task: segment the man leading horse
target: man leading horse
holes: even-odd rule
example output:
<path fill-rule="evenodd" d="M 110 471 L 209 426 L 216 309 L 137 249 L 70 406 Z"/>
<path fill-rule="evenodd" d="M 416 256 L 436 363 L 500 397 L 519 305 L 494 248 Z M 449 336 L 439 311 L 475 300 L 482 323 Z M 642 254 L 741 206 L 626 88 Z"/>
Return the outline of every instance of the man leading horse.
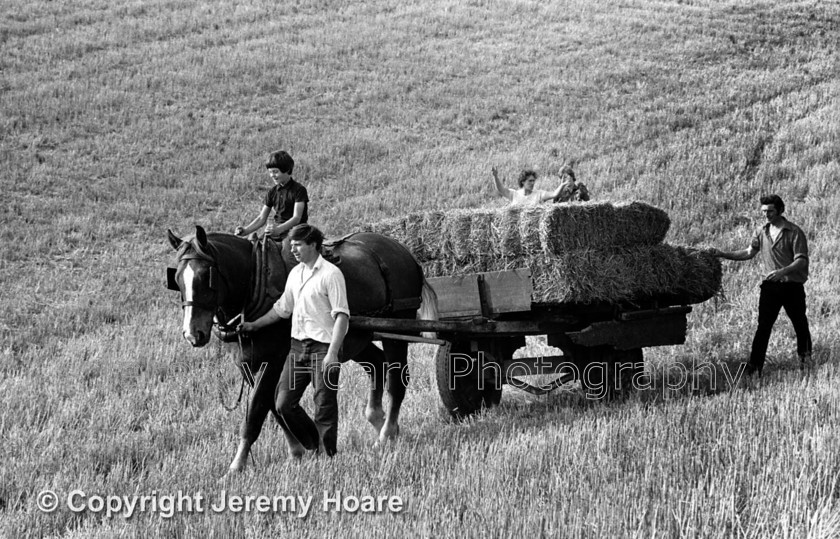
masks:
<path fill-rule="evenodd" d="M 238 329 L 250 333 L 272 324 L 283 318 L 291 318 L 291 349 L 280 377 L 276 395 L 276 409 L 285 425 L 296 439 L 311 439 L 314 429 L 319 440 L 319 449 L 331 457 L 337 452 L 339 356 L 349 323 L 349 311 L 345 280 L 340 270 L 321 256 L 323 234 L 318 228 L 303 223 L 291 229 L 289 236 L 292 252 L 298 263 L 288 275 L 283 295 L 266 314 L 252 322 L 243 322 Z M 306 388 L 312 382 L 315 407 L 314 422 L 299 404 Z"/>
<path fill-rule="evenodd" d="M 227 323 L 242 314 L 246 320 L 258 319 L 273 307 L 255 292 L 257 249 L 250 241 L 230 234 L 206 233 L 202 227 L 196 227 L 195 237 L 183 239 L 168 231 L 169 242 L 177 252 L 177 267 L 169 269 L 169 288 L 181 292 L 183 311 L 183 337 L 195 347 L 205 346 L 209 342 L 214 324 L 228 330 Z M 423 275 L 422 268 L 407 248 L 395 240 L 378 234 L 358 233 L 331 243 L 331 259 L 345 278 L 350 314 L 394 318 L 419 318 L 433 320 L 437 318 L 437 298 Z M 296 455 L 319 446 L 318 438 L 301 430 L 293 435 L 286 427 L 275 406 L 275 392 L 290 346 L 291 326 L 284 318 L 276 323 L 242 336 L 240 361 L 244 367 L 256 376 L 246 378 L 252 389 L 240 433 L 240 441 L 230 469 L 236 471 L 244 469 L 252 446 L 259 436 L 266 416 L 270 411 L 284 429 L 290 453 Z M 343 342 L 343 359 L 352 359 L 361 364 L 369 376 L 371 386 L 364 415 L 375 429 L 381 442 L 397 436 L 399 429 L 398 419 L 407 384 L 407 342 L 384 339 L 381 349 L 374 345 L 371 333 L 350 330 Z M 282 262 L 272 268 L 274 276 L 282 280 L 281 291 L 285 286 L 286 278 L 295 263 L 286 251 L 289 242 L 284 242 Z M 392 399 L 386 414 L 381 401 L 386 386 Z"/>

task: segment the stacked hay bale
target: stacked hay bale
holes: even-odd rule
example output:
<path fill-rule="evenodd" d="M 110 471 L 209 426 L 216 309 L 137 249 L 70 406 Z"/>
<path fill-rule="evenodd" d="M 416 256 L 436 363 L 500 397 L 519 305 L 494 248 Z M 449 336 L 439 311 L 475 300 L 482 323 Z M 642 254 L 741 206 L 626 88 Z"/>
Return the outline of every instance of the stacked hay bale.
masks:
<path fill-rule="evenodd" d="M 722 271 L 718 259 L 702 251 L 662 243 L 671 224 L 667 212 L 640 202 L 617 204 L 592 202 L 530 206 L 511 206 L 503 208 L 421 213 L 371 224 L 367 230 L 393 237 L 409 247 L 424 267 L 427 277 L 453 275 L 527 267 L 531 272 L 533 284 L 533 301 L 539 303 L 579 303 L 639 301 L 661 297 L 673 303 L 699 303 L 713 297 L 720 289 Z"/>

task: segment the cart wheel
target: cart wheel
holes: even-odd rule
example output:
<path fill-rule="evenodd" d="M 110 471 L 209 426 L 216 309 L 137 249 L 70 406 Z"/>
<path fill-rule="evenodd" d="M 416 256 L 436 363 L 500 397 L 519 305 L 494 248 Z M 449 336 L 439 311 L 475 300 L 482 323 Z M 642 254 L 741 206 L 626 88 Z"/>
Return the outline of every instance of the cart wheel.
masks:
<path fill-rule="evenodd" d="M 578 347 L 574 355 L 575 362 L 578 368 L 581 384 L 587 394 L 588 398 L 612 400 L 623 394 L 627 394 L 634 389 L 634 378 L 644 370 L 643 352 L 641 348 L 626 350 L 617 350 L 610 346 L 598 346 L 596 347 Z"/>
<path fill-rule="evenodd" d="M 450 347 L 440 346 L 436 359 L 436 375 L 439 394 L 445 407 L 452 417 L 459 420 L 467 417 L 484 408 L 499 405 L 502 396 L 501 365 L 491 354 L 482 351 L 481 355 L 470 350 L 469 341 L 454 341 Z"/>

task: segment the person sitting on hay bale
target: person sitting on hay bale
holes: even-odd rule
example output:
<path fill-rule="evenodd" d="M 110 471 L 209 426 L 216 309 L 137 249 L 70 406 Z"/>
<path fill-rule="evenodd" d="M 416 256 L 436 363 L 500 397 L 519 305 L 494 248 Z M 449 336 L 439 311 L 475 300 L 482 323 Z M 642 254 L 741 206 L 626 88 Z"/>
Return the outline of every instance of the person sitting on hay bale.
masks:
<path fill-rule="evenodd" d="M 543 202 L 547 202 L 563 196 L 570 187 L 567 181 L 552 192 L 534 189 L 538 174 L 535 170 L 529 169 L 523 170 L 520 174 L 518 180 L 519 189 L 513 189 L 505 187 L 503 182 L 500 178 L 496 166 L 491 169 L 494 180 L 495 187 L 498 195 L 509 200 L 512 205 L 537 205 Z"/>
<path fill-rule="evenodd" d="M 558 202 L 581 201 L 590 201 L 590 196 L 588 190 L 585 184 L 576 181 L 575 174 L 569 164 L 563 166 L 559 173 L 561 177 L 566 176 L 569 178 L 562 183 L 558 189 L 559 193 L 553 200 L 556 204 Z"/>

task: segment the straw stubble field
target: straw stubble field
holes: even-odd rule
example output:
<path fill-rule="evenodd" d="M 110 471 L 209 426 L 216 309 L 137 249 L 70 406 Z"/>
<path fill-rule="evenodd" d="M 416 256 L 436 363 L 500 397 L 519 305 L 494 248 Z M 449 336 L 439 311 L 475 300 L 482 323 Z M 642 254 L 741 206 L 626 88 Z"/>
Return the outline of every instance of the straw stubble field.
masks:
<path fill-rule="evenodd" d="M 0 246 L 0 430 L 4 457 L 0 475 L 0 534 L 4 537 L 506 536 L 834 537 L 840 529 L 837 390 L 838 298 L 840 95 L 837 79 L 840 7 L 829 2 L 482 2 L 195 2 L 10 1 L 0 8 L 2 242 Z M 411 346 L 411 382 L 398 442 L 373 450 L 373 431 L 361 419 L 367 383 L 355 364 L 342 370 L 340 452 L 336 459 L 287 460 L 277 425 L 267 423 L 249 473 L 220 482 L 234 447 L 241 410 L 225 412 L 238 390 L 233 350 L 217 343 L 194 351 L 179 337 L 179 301 L 163 289 L 164 269 L 172 260 L 164 229 L 186 234 L 196 222 L 213 231 L 229 230 L 254 216 L 268 182 L 261 165 L 267 152 L 289 148 L 312 200 L 312 221 L 334 237 L 377 221 L 423 212 L 500 211 L 491 191 L 490 166 L 511 177 L 528 165 L 542 171 L 537 187 L 550 188 L 560 164 L 571 162 L 598 202 L 640 201 L 668 212 L 667 244 L 694 248 L 746 246 L 758 217 L 757 196 L 774 190 L 786 198 L 789 218 L 807 230 L 812 251 L 808 306 L 816 345 L 815 366 L 804 375 L 795 370 L 792 331 L 783 316 L 771 341 L 770 375 L 755 391 L 731 390 L 726 378 L 748 354 L 761 270 L 757 262 L 723 264 L 723 295 L 694 307 L 686 344 L 647 351 L 651 385 L 618 403 L 594 403 L 573 389 L 538 398 L 506 388 L 501 406 L 465 424 L 448 424 L 440 414 L 430 346 Z M 215 511 L 223 496 L 311 499 L 311 510 L 300 519 L 300 507 Z M 345 512 L 323 504 L 339 493 L 351 503 L 371 497 L 399 498 L 401 511 Z M 108 515 L 103 504 L 142 499 L 145 509 Z M 56 491 L 60 506 L 51 514 L 37 509 L 41 491 Z M 205 500 L 205 506 L 170 506 L 179 496 Z M 556 353 L 534 338 L 524 354 Z"/>

